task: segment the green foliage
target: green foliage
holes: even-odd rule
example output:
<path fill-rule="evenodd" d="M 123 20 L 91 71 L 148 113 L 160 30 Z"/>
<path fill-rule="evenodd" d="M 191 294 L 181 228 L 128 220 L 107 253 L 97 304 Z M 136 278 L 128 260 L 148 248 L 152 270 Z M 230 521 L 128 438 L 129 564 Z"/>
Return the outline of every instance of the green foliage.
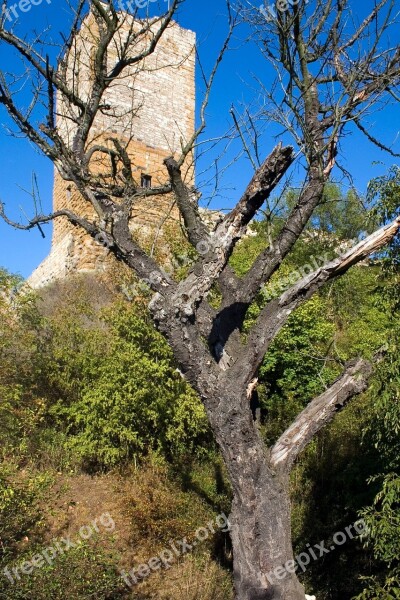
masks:
<path fill-rule="evenodd" d="M 368 198 L 373 207 L 370 215 L 380 223 L 384 224 L 394 220 L 399 213 L 400 203 L 400 168 L 397 166 L 393 166 L 388 173 L 384 175 L 371 180 L 368 187 Z"/>
<path fill-rule="evenodd" d="M 398 236 L 380 256 L 382 267 L 382 290 L 380 298 L 380 305 L 391 317 L 391 327 L 385 348 L 383 359 L 378 367 L 373 389 L 371 391 L 372 401 L 370 421 L 365 429 L 365 444 L 375 446 L 381 458 L 380 472 L 370 479 L 371 483 L 380 484 L 372 503 L 361 512 L 368 525 L 368 534 L 365 540 L 366 546 L 372 550 L 375 558 L 383 567 L 378 574 L 364 580 L 367 586 L 357 600 L 400 598 L 400 567 L 399 558 L 400 536 L 400 382 L 400 308 L 399 297 L 400 283 L 399 260 L 400 241 Z M 372 215 L 381 223 L 386 223 L 398 215 L 400 192 L 400 169 L 394 166 L 386 176 L 378 178 L 370 183 L 369 192 L 372 199 L 376 201 Z"/>
<path fill-rule="evenodd" d="M 368 526 L 368 533 L 365 544 L 372 549 L 375 559 L 385 566 L 378 576 L 368 578 L 365 582 L 369 585 L 356 600 L 388 598 L 400 598 L 400 569 L 399 558 L 400 536 L 400 406 L 399 398 L 400 380 L 400 356 L 399 337 L 400 329 L 397 322 L 390 342 L 387 349 L 387 356 L 380 366 L 375 384 L 375 391 L 370 421 L 365 430 L 365 443 L 374 445 L 380 453 L 382 473 L 369 480 L 374 483 L 380 483 L 380 488 L 371 505 L 360 512 Z"/>
<path fill-rule="evenodd" d="M 164 232 L 168 246 L 169 251 L 171 255 L 170 259 L 171 265 L 166 264 L 166 269 L 173 271 L 174 278 L 179 281 L 183 279 L 187 276 L 189 268 L 193 263 L 198 255 L 195 249 L 188 241 L 184 235 L 183 230 L 174 223 L 167 223 Z"/>
<path fill-rule="evenodd" d="M 317 231 L 321 234 L 330 234 L 341 240 L 354 240 L 358 238 L 360 234 L 371 229 L 374 224 L 368 222 L 368 213 L 364 202 L 356 193 L 352 188 L 345 193 L 341 187 L 333 182 L 328 182 L 325 186 L 323 197 L 320 203 L 314 212 L 307 226 L 307 230 Z M 288 190 L 286 197 L 287 210 L 291 209 L 297 201 L 298 193 L 296 190 Z"/>
<path fill-rule="evenodd" d="M 372 266 L 362 265 L 354 268 L 332 284 L 327 292 L 335 325 L 335 337 L 337 349 L 342 360 L 347 360 L 355 356 L 363 356 L 369 359 L 386 343 L 392 324 L 390 312 L 381 302 L 382 290 L 383 286 L 379 279 L 380 273 L 379 268 Z"/>
<path fill-rule="evenodd" d="M 281 331 L 275 340 L 265 358 L 259 372 L 260 382 L 264 385 L 260 390 L 260 403 L 262 408 L 266 413 L 266 430 L 267 440 L 271 443 L 306 405 L 311 399 L 323 391 L 325 384 L 334 378 L 338 370 L 325 358 L 329 352 L 329 346 L 334 333 L 334 324 L 326 313 L 325 300 L 320 296 L 316 295 L 308 302 L 291 316 L 287 324 Z"/>
<path fill-rule="evenodd" d="M 258 222 L 253 224 L 252 228 L 258 235 L 245 237 L 236 247 L 231 257 L 230 264 L 238 276 L 242 276 L 247 273 L 256 258 L 268 245 L 268 238 L 266 228 L 264 222 Z"/>
<path fill-rule="evenodd" d="M 77 463 L 96 468 L 116 466 L 133 458 L 139 459 L 153 450 L 168 458 L 196 451 L 202 453 L 201 445 L 210 446 L 210 436 L 203 406 L 175 368 L 171 351 L 162 336 L 156 332 L 140 302 L 132 305 L 115 298 L 103 310 L 96 310 L 91 295 L 78 278 L 72 288 L 64 288 L 50 301 L 57 306 L 44 317 L 40 311 L 42 305 L 50 305 L 46 297 L 18 295 L 13 303 L 5 302 L 0 315 L 1 341 L 0 390 L 2 394 L 0 434 L 3 452 L 18 452 L 19 456 L 34 457 L 37 464 L 58 468 L 73 468 Z"/>
<path fill-rule="evenodd" d="M 382 583 L 378 577 L 363 577 L 362 579 L 368 586 L 361 594 L 357 596 L 356 600 L 400 600 L 400 569 L 395 569 L 389 577 Z"/>
<path fill-rule="evenodd" d="M 400 598 L 400 566 L 399 559 L 400 537 L 400 477 L 398 472 L 385 475 L 382 482 L 380 491 L 375 497 L 373 504 L 361 513 L 367 525 L 367 535 L 366 544 L 373 549 L 375 559 L 386 566 L 379 575 L 362 578 L 367 586 L 356 600 L 388 600 Z"/>
<path fill-rule="evenodd" d="M 344 193 L 339 186 L 333 183 L 327 183 L 325 187 L 324 193 L 322 201 L 314 213 L 308 227 L 312 229 L 316 229 L 328 233 L 332 233 L 340 239 L 345 240 L 356 240 L 361 234 L 369 229 L 367 222 L 367 211 L 361 198 L 352 189 Z"/>
<path fill-rule="evenodd" d="M 202 405 L 174 367 L 170 349 L 145 316 L 133 307 L 121 304 L 115 306 L 105 314 L 104 319 L 107 326 L 107 342 L 103 346 L 103 351 L 90 378 L 83 386 L 79 399 L 64 411 L 72 435 L 71 442 L 85 462 L 98 466 L 114 466 L 135 457 L 140 457 L 154 450 L 167 456 L 193 452 L 195 445 L 207 439 L 208 427 Z"/>
<path fill-rule="evenodd" d="M 20 473 L 16 464 L 11 461 L 0 461 L 0 525 L 2 554 L 0 558 L 0 563 L 5 562 L 15 555 L 18 545 L 25 536 L 39 535 L 42 529 L 42 513 L 39 503 L 52 480 L 48 473 Z"/>
<path fill-rule="evenodd" d="M 43 419 L 44 404 L 40 389 L 41 373 L 41 363 L 35 359 L 44 350 L 46 342 L 46 333 L 43 327 L 43 321 L 37 307 L 35 295 L 20 286 L 20 279 L 0 269 L 1 291 L 0 298 L 0 446 L 3 456 L 16 449 L 21 453 L 25 452 L 29 438 Z"/>
<path fill-rule="evenodd" d="M 393 166 L 386 175 L 382 176 L 371 181 L 369 187 L 369 194 L 374 206 L 371 212 L 371 219 L 383 225 L 393 221 L 400 214 L 400 168 L 397 166 Z M 383 274 L 387 281 L 390 281 L 390 285 L 385 287 L 384 293 L 387 300 L 391 303 L 390 309 L 397 312 L 400 308 L 400 235 L 397 235 L 388 246 L 379 253 L 378 257 L 382 266 Z"/>
<path fill-rule="evenodd" d="M 390 473 L 384 477 L 381 489 L 374 499 L 373 505 L 365 510 L 362 515 L 366 522 L 368 527 L 368 536 L 369 540 L 373 540 L 374 546 L 374 553 L 377 559 L 384 561 L 390 566 L 399 561 L 398 550 L 400 546 L 400 476 L 396 473 Z"/>
<path fill-rule="evenodd" d="M 392 333 L 385 348 L 385 354 L 383 362 L 378 367 L 372 391 L 374 400 L 371 409 L 371 421 L 365 432 L 366 443 L 372 444 L 378 449 L 384 460 L 388 471 L 400 469 L 400 346 L 399 341 L 400 329 L 398 321 L 394 321 Z"/>

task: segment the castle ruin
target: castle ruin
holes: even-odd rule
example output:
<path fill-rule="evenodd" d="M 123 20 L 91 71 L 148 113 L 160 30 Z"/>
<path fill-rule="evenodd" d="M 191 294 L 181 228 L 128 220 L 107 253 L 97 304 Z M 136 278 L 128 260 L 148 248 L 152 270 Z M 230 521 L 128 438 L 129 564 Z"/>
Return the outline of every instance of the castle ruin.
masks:
<path fill-rule="evenodd" d="M 163 164 L 164 158 L 180 152 L 181 145 L 193 136 L 195 122 L 195 34 L 173 22 L 165 31 L 153 53 L 126 71 L 109 86 L 104 98 L 104 109 L 97 116 L 91 130 L 92 144 L 107 144 L 109 138 L 118 138 L 124 145 L 132 161 L 135 179 L 141 187 L 159 186 L 167 182 L 167 172 Z M 51 253 L 32 274 L 28 280 L 31 287 L 38 288 L 77 272 L 92 272 L 106 269 L 110 259 L 108 250 L 79 228 L 71 225 L 65 217 L 54 220 Z M 93 14 L 89 14 L 84 20 L 67 58 L 67 81 L 83 97 L 90 81 L 92 60 L 96 41 L 96 25 Z M 136 236 L 148 237 L 159 234 L 168 219 L 179 218 L 170 195 L 142 199 L 132 210 L 132 221 Z M 72 183 L 65 181 L 55 169 L 53 199 L 53 211 L 68 208 L 80 216 L 94 218 L 93 208 L 86 203 Z M 58 94 L 57 101 L 57 125 L 64 141 L 70 148 L 76 123 L 70 118 L 72 109 Z M 140 27 L 140 23 L 125 13 L 117 41 L 110 46 L 107 59 L 112 65 L 117 59 L 118 47 L 132 25 Z M 188 162 L 185 176 L 187 185 L 194 185 L 194 166 Z M 99 172 L 104 168 L 104 157 L 97 159 L 97 168 Z"/>

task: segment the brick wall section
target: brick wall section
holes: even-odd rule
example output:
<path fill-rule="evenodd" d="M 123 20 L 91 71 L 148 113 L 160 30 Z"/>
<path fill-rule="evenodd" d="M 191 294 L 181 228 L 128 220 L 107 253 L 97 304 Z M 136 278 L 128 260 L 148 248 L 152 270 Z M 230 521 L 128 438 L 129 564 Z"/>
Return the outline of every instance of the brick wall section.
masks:
<path fill-rule="evenodd" d="M 168 179 L 163 160 L 168 156 L 179 153 L 180 146 L 192 136 L 195 125 L 195 70 L 195 34 L 173 22 L 162 37 L 154 53 L 125 73 L 123 79 L 115 81 L 105 94 L 104 102 L 109 108 L 95 120 L 90 135 L 92 143 L 112 146 L 109 137 L 115 137 L 127 144 L 127 148 L 134 165 L 134 177 L 140 186 L 141 174 L 152 176 L 152 185 L 160 185 Z M 32 275 L 29 280 L 31 287 L 40 287 L 56 279 L 77 271 L 92 271 L 106 268 L 110 258 L 107 251 L 87 236 L 84 231 L 71 225 L 64 217 L 54 222 L 51 253 Z M 171 196 L 163 196 L 141 201 L 133 207 L 132 218 L 133 235 L 141 239 L 146 238 L 148 248 L 155 236 L 162 244 L 162 225 L 173 219 L 179 218 Z M 84 22 L 74 48 L 68 60 L 68 77 L 71 85 L 76 87 L 83 98 L 87 92 L 90 75 L 91 58 L 96 40 L 96 27 L 91 14 Z M 53 205 L 55 210 L 67 207 L 81 216 L 96 220 L 93 208 L 84 200 L 71 183 L 64 181 L 56 170 L 54 178 Z M 74 133 L 74 125 L 68 117 L 74 110 L 59 97 L 57 103 L 57 123 L 66 142 L 71 145 Z M 103 154 L 95 154 L 91 165 L 93 172 L 108 172 L 109 165 Z M 187 183 L 191 186 L 194 182 L 194 170 L 189 164 L 185 169 Z M 120 32 L 122 39 L 132 22 L 138 27 L 131 17 L 126 16 L 126 21 Z M 115 62 L 117 48 L 112 48 L 109 55 L 110 66 Z"/>

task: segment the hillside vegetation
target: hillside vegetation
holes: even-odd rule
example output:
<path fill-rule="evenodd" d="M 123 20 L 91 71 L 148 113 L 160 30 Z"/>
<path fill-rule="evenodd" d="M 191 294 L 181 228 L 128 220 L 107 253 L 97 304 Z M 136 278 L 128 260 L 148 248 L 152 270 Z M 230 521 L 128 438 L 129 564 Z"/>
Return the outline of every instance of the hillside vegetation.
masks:
<path fill-rule="evenodd" d="M 232 598 L 229 534 L 218 527 L 202 543 L 129 588 L 119 574 L 148 561 L 180 539 L 193 540 L 196 531 L 229 510 L 230 490 L 199 399 L 177 369 L 167 344 L 153 327 L 146 313 L 147 291 L 117 277 L 77 276 L 37 292 L 29 291 L 16 275 L 0 270 L 0 599 L 101 599 L 124 598 L 151 599 L 227 600 Z M 398 246 L 395 242 L 387 252 L 349 271 L 341 280 L 328 285 L 295 313 L 275 341 L 261 368 L 253 413 L 264 436 L 271 444 L 307 402 L 335 379 L 349 357 L 382 355 L 369 391 L 355 400 L 305 451 L 292 476 L 294 541 L 298 553 L 322 540 L 330 547 L 332 536 L 363 517 L 368 525 L 367 534 L 354 538 L 309 565 L 302 579 L 319 600 L 383 600 L 400 597 L 399 544 L 400 519 L 399 298 Z M 296 247 L 295 252 L 260 295 L 247 317 L 249 325 L 265 302 L 307 271 L 307 266 L 324 263 L 369 229 L 371 219 L 385 222 L 396 208 L 391 184 L 399 185 L 393 172 L 384 196 L 383 213 L 366 215 L 354 194 L 343 195 L 337 186 L 328 187 L 324 204 Z M 259 221 L 231 258 L 232 266 L 241 276 L 266 243 L 270 223 Z M 29 573 L 11 570 L 68 535 L 75 545 Z M 175 264 L 183 272 L 191 261 L 182 259 L 186 245 L 174 240 Z M 113 520 L 94 528 L 87 540 L 79 532 L 106 514 Z M 293 191 L 285 199 L 287 207 L 296 198 Z M 213 302 L 219 302 L 218 290 L 213 290 Z M 285 216 L 284 207 L 272 226 Z M 4 574 L 7 567 L 14 580 Z"/>

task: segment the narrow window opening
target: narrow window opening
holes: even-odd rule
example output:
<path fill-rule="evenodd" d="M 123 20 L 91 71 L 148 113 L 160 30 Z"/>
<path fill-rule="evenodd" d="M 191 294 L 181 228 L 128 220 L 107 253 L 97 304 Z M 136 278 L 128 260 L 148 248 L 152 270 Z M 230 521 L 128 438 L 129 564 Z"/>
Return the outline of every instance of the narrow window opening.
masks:
<path fill-rule="evenodd" d="M 141 187 L 144 188 L 151 188 L 152 177 L 151 176 L 142 174 L 141 177 Z"/>

